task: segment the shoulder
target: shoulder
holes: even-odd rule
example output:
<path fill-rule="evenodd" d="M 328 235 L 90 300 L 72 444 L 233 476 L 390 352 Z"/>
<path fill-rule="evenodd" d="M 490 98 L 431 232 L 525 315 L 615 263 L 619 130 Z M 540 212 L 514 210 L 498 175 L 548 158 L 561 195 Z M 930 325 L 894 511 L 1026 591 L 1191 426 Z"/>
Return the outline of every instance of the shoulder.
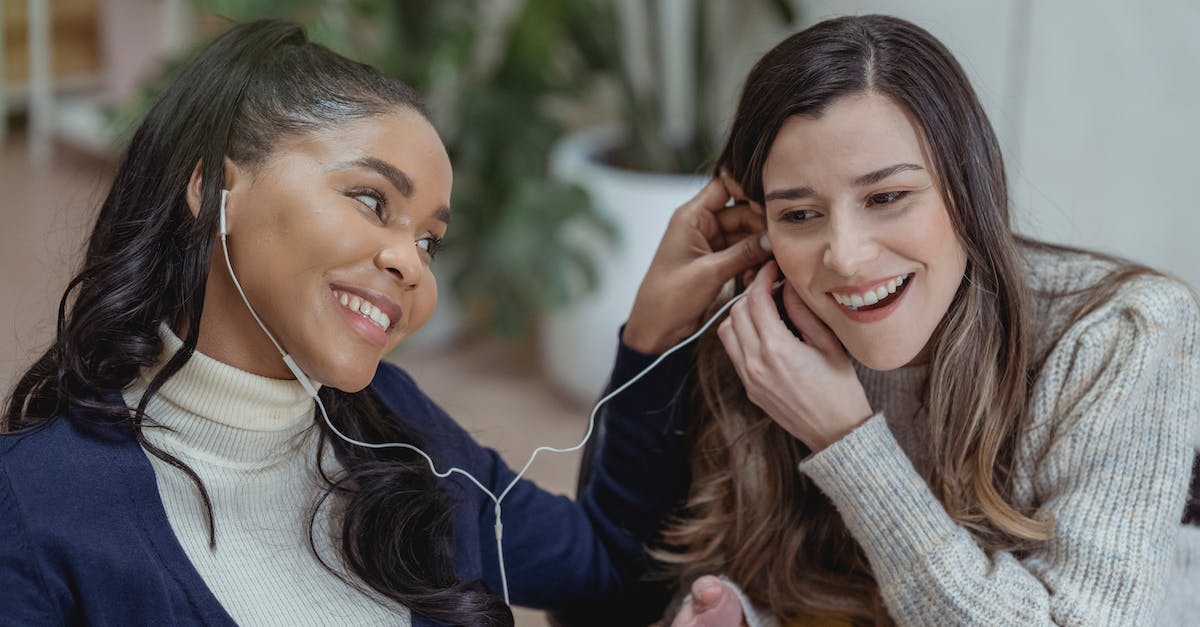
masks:
<path fill-rule="evenodd" d="M 459 447 L 467 440 L 473 441 L 467 433 L 432 399 L 423 392 L 413 378 L 399 366 L 386 362 L 381 362 L 368 389 L 386 408 L 394 417 L 416 430 L 425 441 L 434 447 Z"/>
<path fill-rule="evenodd" d="M 26 506 L 53 506 L 68 501 L 89 502 L 108 498 L 107 489 L 125 484 L 132 479 L 130 473 L 153 473 L 131 429 L 123 426 L 99 424 L 91 421 L 82 413 L 73 413 L 68 416 L 58 416 L 39 426 L 0 435 L 0 472 L 14 496 L 19 496 Z"/>
<path fill-rule="evenodd" d="M 369 385 L 369 390 L 391 410 L 406 416 L 414 413 L 422 415 L 429 412 L 436 406 L 430 398 L 422 392 L 414 379 L 405 371 L 397 365 L 383 361 L 379 365 L 372 381 Z"/>
<path fill-rule="evenodd" d="M 1129 278 L 1114 286 L 1107 298 L 1084 315 L 1074 319 L 1066 329 L 1060 342 L 1078 342 L 1090 345 L 1112 346 L 1122 342 L 1132 342 L 1134 348 L 1161 344 L 1166 350 L 1163 355 L 1182 353 L 1195 354 L 1196 335 L 1200 325 L 1200 300 L 1190 288 L 1176 280 L 1157 274 L 1146 274 Z M 1069 317 L 1072 312 L 1061 312 Z"/>
<path fill-rule="evenodd" d="M 1144 420 L 1174 424 L 1181 432 L 1192 432 L 1200 410 L 1200 396 L 1191 389 L 1200 376 L 1200 300 L 1188 286 L 1162 275 L 1151 273 L 1128 277 L 1100 292 L 1103 298 L 1080 315 L 1081 298 L 1086 299 L 1090 293 L 1086 288 L 1080 296 L 1061 297 L 1064 302 L 1043 303 L 1043 318 L 1034 320 L 1036 332 L 1042 336 L 1040 368 L 1035 384 L 1032 411 L 1044 417 L 1092 416 L 1091 422 L 1110 415 L 1110 420 L 1126 421 L 1125 428 L 1144 427 Z M 1061 427 L 1078 424 L 1069 418 Z"/>
<path fill-rule="evenodd" d="M 1200 297 L 1183 283 L 1152 271 L 1121 278 L 1122 266 L 1115 260 L 1081 251 L 1030 248 L 1023 251 L 1032 299 L 1031 308 L 1036 353 L 1059 352 L 1077 343 L 1107 345 L 1133 340 L 1137 345 L 1172 339 L 1185 343 L 1195 342 L 1195 334 L 1200 326 Z M 1089 305 L 1086 312 L 1080 315 L 1084 305 Z"/>
<path fill-rule="evenodd" d="M 27 468 L 42 473 L 48 472 L 58 475 L 75 470 L 94 470 L 95 465 L 117 460 L 112 455 L 114 450 L 128 449 L 136 451 L 137 445 L 132 430 L 123 426 L 102 424 L 90 421 L 85 412 L 73 413 L 69 415 L 55 417 L 39 425 L 0 435 L 0 461 L 9 470 Z"/>

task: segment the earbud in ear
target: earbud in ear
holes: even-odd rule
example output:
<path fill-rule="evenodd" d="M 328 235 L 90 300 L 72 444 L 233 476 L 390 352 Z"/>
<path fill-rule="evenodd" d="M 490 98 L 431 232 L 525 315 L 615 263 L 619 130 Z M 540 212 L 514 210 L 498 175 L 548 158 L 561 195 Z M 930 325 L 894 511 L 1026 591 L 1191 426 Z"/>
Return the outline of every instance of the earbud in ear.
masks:
<path fill-rule="evenodd" d="M 229 190 L 223 189 L 221 191 L 219 211 L 220 235 L 223 237 L 227 235 L 226 208 L 226 203 Z"/>

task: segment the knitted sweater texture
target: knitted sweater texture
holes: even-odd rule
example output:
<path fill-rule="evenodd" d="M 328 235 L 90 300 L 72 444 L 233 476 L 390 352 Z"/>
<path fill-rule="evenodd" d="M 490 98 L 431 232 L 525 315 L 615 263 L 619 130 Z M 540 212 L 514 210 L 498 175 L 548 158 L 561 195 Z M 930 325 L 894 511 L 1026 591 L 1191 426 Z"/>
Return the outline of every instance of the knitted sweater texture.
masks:
<path fill-rule="evenodd" d="M 1122 286 L 1113 298 L 1065 329 L 1085 294 L 1053 298 L 1046 295 L 1089 287 L 1111 270 L 1109 263 L 1073 253 L 1029 252 L 1026 258 L 1035 295 L 1034 328 L 1038 349 L 1050 352 L 1029 400 L 1029 423 L 1016 449 L 1013 505 L 1039 520 L 1052 521 L 1050 540 L 1026 555 L 983 551 L 964 527 L 952 520 L 928 486 L 923 394 L 928 369 L 917 366 L 879 373 L 857 365 L 858 374 L 876 414 L 846 437 L 805 460 L 799 467 L 831 500 L 867 556 L 890 615 L 901 625 L 1089 625 L 1194 624 L 1200 620 L 1200 527 L 1180 525 L 1194 459 L 1200 443 L 1200 312 L 1187 288 L 1162 277 L 1139 277 Z M 773 623 L 767 616 L 751 616 L 751 622 Z"/>

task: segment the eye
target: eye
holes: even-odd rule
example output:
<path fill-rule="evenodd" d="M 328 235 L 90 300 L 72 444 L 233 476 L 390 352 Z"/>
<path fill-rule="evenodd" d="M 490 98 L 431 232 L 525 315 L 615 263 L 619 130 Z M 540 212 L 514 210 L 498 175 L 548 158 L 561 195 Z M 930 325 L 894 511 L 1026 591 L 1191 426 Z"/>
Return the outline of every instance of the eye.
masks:
<path fill-rule="evenodd" d="M 416 244 L 419 249 L 425 252 L 429 255 L 431 260 L 435 257 L 442 244 L 442 238 L 432 235 L 428 235 L 417 240 Z"/>
<path fill-rule="evenodd" d="M 384 208 L 386 207 L 386 201 L 383 195 L 377 191 L 368 189 L 369 190 L 357 190 L 350 192 L 350 196 L 368 209 L 382 220 Z"/>
<path fill-rule="evenodd" d="M 908 195 L 909 191 L 892 191 L 872 195 L 868 198 L 867 207 L 892 203 Z"/>
<path fill-rule="evenodd" d="M 783 222 L 800 223 L 806 222 L 815 218 L 819 215 L 816 211 L 810 210 L 793 210 L 791 211 L 787 211 L 779 216 L 779 221 Z"/>

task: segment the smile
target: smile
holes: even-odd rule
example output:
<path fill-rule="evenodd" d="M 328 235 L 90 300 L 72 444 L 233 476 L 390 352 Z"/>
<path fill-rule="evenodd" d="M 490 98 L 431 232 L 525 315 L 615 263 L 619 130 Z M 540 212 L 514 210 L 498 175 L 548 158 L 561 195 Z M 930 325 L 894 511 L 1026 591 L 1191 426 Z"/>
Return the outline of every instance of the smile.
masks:
<path fill-rule="evenodd" d="M 885 307 L 896 299 L 897 294 L 903 292 L 903 288 L 907 281 L 911 278 L 911 274 L 905 274 L 883 282 L 871 288 L 856 293 L 847 293 L 829 292 L 838 304 L 851 311 L 857 311 L 861 309 L 869 309 Z"/>
<path fill-rule="evenodd" d="M 335 297 L 343 307 L 351 311 L 360 315 L 373 323 L 383 331 L 387 331 L 391 325 L 391 321 L 390 317 L 369 301 L 361 298 L 359 296 L 335 289 L 334 292 Z"/>

